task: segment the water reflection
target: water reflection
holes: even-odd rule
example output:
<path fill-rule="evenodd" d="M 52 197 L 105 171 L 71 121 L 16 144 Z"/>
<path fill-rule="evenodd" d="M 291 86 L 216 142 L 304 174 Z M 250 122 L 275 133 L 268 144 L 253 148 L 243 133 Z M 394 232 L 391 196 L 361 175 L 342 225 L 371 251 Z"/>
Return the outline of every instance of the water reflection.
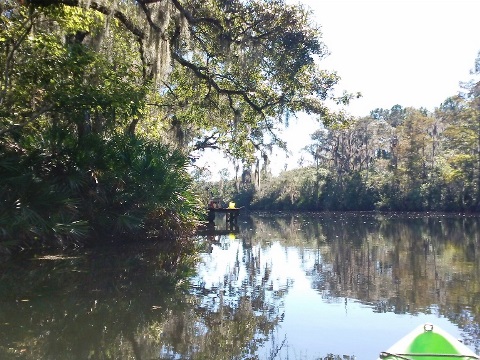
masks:
<path fill-rule="evenodd" d="M 434 316 L 430 321 L 443 323 L 450 331 L 458 333 L 475 350 L 479 352 L 480 268 L 478 256 L 479 244 L 479 219 L 475 217 L 429 214 L 348 214 L 275 214 L 263 214 L 253 221 L 252 241 L 262 248 L 276 242 L 286 249 L 295 248 L 310 286 L 326 301 L 339 303 L 345 299 L 345 311 L 362 309 L 368 316 L 363 324 L 354 324 L 355 317 L 350 315 L 340 318 L 348 322 L 342 326 L 353 328 L 359 333 L 366 332 L 362 328 L 383 325 L 374 324 L 383 317 L 376 317 L 371 313 L 404 315 L 395 317 L 395 323 L 385 324 L 379 332 L 398 333 L 389 327 L 399 325 L 399 321 L 405 321 L 405 328 L 427 316 Z M 317 307 L 324 304 L 318 302 L 318 297 L 312 296 L 311 302 L 315 302 Z M 384 342 L 395 341 L 395 337 L 384 336 Z M 324 327 L 317 327 L 316 331 L 329 332 Z M 312 317 L 304 314 L 305 321 L 309 321 Z M 342 343 L 343 348 L 348 350 L 349 344 Z M 325 314 L 318 319 L 325 322 Z M 334 318 L 330 326 L 336 326 Z M 351 354 L 359 354 L 352 348 Z M 367 347 L 375 346 L 373 341 Z M 287 317 L 291 312 L 286 308 Z M 352 301 L 357 304 L 347 306 Z M 299 290 L 291 289 L 292 294 Z M 368 311 L 361 307 L 368 306 Z"/>
<path fill-rule="evenodd" d="M 330 359 L 343 358 L 372 359 L 421 322 L 434 322 L 463 340 L 478 353 L 480 346 L 480 262 L 478 258 L 480 221 L 477 217 L 431 215 L 357 214 L 302 214 L 267 213 L 241 216 L 238 230 L 216 229 L 197 238 L 202 248 L 198 261 L 174 249 L 166 255 L 161 245 L 150 243 L 116 249 L 109 248 L 65 255 L 18 259 L 0 265 L 0 359 Z"/>
<path fill-rule="evenodd" d="M 187 278 L 193 274 L 188 268 L 174 265 L 178 263 L 188 263 L 188 258 L 172 250 L 168 256 L 159 254 L 160 249 L 154 244 L 131 246 L 114 249 L 106 248 L 68 256 L 49 256 L 20 259 L 2 265 L 0 283 L 0 359 L 145 359 L 158 358 L 158 328 L 168 321 L 170 312 L 181 312 L 190 307 Z"/>

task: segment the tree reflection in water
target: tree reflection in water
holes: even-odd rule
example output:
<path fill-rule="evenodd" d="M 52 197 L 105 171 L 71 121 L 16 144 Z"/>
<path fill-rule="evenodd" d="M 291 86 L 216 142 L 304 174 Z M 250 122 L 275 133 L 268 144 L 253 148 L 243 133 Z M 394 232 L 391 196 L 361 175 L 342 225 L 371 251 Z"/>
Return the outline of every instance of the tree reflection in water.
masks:
<path fill-rule="evenodd" d="M 154 244 L 119 248 L 113 253 L 111 248 L 71 255 L 50 255 L 2 264 L 0 283 L 0 359 L 167 359 L 174 358 L 219 359 L 254 358 L 259 345 L 267 341 L 274 328 L 281 319 L 280 306 L 283 291 L 267 287 L 269 267 L 260 269 L 257 255 L 252 252 L 239 255 L 237 267 L 222 275 L 222 282 L 208 287 L 191 270 L 195 268 L 191 256 L 165 249 Z M 248 270 L 248 276 L 237 283 L 240 267 Z"/>
<path fill-rule="evenodd" d="M 371 307 L 376 313 L 417 314 L 432 314 L 446 318 L 462 330 L 465 342 L 478 352 L 480 351 L 480 244 L 480 218 L 475 216 L 436 214 L 322 213 L 308 214 L 260 214 L 254 222 L 255 241 L 261 242 L 265 239 L 278 238 L 284 247 L 294 246 L 302 249 L 305 258 L 307 253 L 315 258 L 312 264 L 304 263 L 312 287 L 322 294 L 323 298 L 338 299 L 353 299 Z"/>
<path fill-rule="evenodd" d="M 113 249 L 105 248 L 72 255 L 46 256 L 24 259 L 2 264 L 0 283 L 0 359 L 145 359 L 158 358 L 156 346 L 159 342 L 154 324 L 163 324 L 168 318 L 170 312 L 181 312 L 189 306 L 188 285 L 185 281 L 192 273 L 190 269 L 194 263 L 191 255 L 171 248 L 166 253 L 164 247 L 150 243 Z"/>
<path fill-rule="evenodd" d="M 35 258 L 16 259 L 0 265 L 0 359 L 272 359 L 349 358 L 355 355 L 360 359 L 373 357 L 360 349 L 368 334 L 365 325 L 342 324 L 335 316 L 341 316 L 342 321 L 357 321 L 354 312 L 349 319 L 343 311 L 362 311 L 362 317 L 387 328 L 399 325 L 404 318 L 424 314 L 446 319 L 459 328 L 465 341 L 478 352 L 480 345 L 480 274 L 479 243 L 480 223 L 478 217 L 402 214 L 277 214 L 242 215 L 239 232 L 234 239 L 227 235 L 199 236 L 198 241 L 205 249 L 196 260 L 194 254 L 174 248 L 167 251 L 159 244 L 148 243 L 114 249 L 110 248 Z M 351 345 L 352 337 L 335 347 L 329 340 L 345 336 L 347 326 L 353 327 L 359 342 Z M 379 316 L 398 314 L 394 324 L 384 324 Z M 316 348 L 295 348 L 298 337 L 306 344 L 315 344 Z M 375 343 L 377 353 L 392 344 Z M 372 334 L 384 333 L 384 327 L 370 330 Z"/>

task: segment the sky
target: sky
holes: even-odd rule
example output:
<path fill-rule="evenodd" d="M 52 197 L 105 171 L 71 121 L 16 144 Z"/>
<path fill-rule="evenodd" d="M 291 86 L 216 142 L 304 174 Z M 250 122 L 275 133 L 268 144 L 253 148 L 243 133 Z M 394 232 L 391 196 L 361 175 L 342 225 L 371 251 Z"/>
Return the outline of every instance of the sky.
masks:
<path fill-rule="evenodd" d="M 331 54 L 319 62 L 320 68 L 336 71 L 341 78 L 335 89 L 341 94 L 343 90 L 362 93 L 362 98 L 353 100 L 344 110 L 354 116 L 368 115 L 375 107 L 388 109 L 397 104 L 406 107 L 424 107 L 431 111 L 449 97 L 455 95 L 461 90 L 459 82 L 471 80 L 470 71 L 480 50 L 480 0 L 288 0 L 289 3 L 300 3 L 314 10 L 313 20 L 322 27 L 322 39 Z M 271 155 L 273 173 L 278 174 L 287 164 L 287 170 L 297 167 L 300 156 L 309 157 L 300 150 L 310 142 L 310 134 L 320 127 L 314 119 L 300 114 L 297 120 L 293 119 L 280 136 L 286 141 L 290 151 L 288 155 L 278 151 Z M 217 170 L 229 166 L 220 156 L 209 156 L 205 164 L 210 165 L 212 179 L 216 177 Z"/>
<path fill-rule="evenodd" d="M 340 87 L 353 92 L 360 91 L 364 97 L 353 102 L 348 110 L 354 115 L 366 115 L 376 107 L 389 108 L 396 104 L 404 106 L 423 107 L 432 110 L 448 97 L 457 93 L 459 81 L 469 80 L 469 70 L 473 68 L 476 56 L 480 50 L 480 0 L 304 0 L 300 2 L 313 9 L 315 21 L 320 24 L 323 34 L 323 40 L 332 55 L 319 63 L 321 67 L 336 70 L 342 79 Z"/>

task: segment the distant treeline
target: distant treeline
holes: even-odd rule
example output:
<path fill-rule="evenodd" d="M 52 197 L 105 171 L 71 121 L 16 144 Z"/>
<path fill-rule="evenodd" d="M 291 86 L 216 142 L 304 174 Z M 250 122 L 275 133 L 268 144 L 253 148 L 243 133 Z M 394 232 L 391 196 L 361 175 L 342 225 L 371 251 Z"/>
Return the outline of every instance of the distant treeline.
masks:
<path fill-rule="evenodd" d="M 335 210 L 431 211 L 479 212 L 480 208 L 480 83 L 470 85 L 465 94 L 449 98 L 432 113 L 423 109 L 407 108 L 397 105 L 389 109 L 375 109 L 369 116 L 353 119 L 342 126 L 323 127 L 311 135 L 312 142 L 304 149 L 313 161 L 307 166 L 284 172 L 275 177 L 270 175 L 267 168 L 257 172 L 247 169 L 238 181 L 222 181 L 213 186 L 216 192 L 226 197 L 236 197 L 237 202 L 255 209 L 307 210 L 312 211 Z"/>

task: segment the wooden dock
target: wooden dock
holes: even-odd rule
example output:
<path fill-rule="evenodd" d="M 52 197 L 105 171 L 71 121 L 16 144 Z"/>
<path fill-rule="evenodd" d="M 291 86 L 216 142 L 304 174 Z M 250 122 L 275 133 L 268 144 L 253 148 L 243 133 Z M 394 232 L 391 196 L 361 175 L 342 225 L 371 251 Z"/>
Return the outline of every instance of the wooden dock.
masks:
<path fill-rule="evenodd" d="M 213 223 L 215 219 L 215 215 L 216 213 L 225 214 L 226 224 L 232 226 L 237 225 L 237 221 L 240 211 L 243 207 L 239 208 L 229 208 L 231 207 L 223 208 L 219 208 L 209 207 L 208 210 L 208 222 Z"/>

